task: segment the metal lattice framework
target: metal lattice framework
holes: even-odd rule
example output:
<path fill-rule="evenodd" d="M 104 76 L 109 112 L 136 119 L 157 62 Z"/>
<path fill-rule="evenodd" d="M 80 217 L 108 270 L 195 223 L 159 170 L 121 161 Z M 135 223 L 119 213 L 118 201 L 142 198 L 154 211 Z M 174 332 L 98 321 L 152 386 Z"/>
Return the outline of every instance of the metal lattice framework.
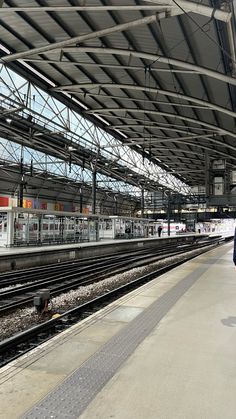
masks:
<path fill-rule="evenodd" d="M 203 185 L 205 181 L 205 162 L 214 159 L 226 159 L 228 167 L 234 168 L 236 160 L 235 132 L 236 99 L 235 18 L 234 3 L 230 1 L 212 0 L 191 1 L 181 0 L 86 0 L 81 2 L 74 0 L 29 0 L 25 2 L 18 0 L 4 0 L 0 8 L 2 80 L 2 112 L 0 122 L 4 139 L 25 145 L 24 158 L 33 159 L 42 168 L 71 177 L 79 182 L 92 182 L 94 170 L 98 173 L 97 180 L 103 188 L 112 186 L 115 192 L 140 195 L 140 189 L 152 192 L 164 187 L 183 194 L 189 194 L 190 186 Z M 13 71 L 17 72 L 18 76 L 13 76 Z M 12 156 L 18 153 L 11 151 Z"/>
<path fill-rule="evenodd" d="M 2 127 L 2 141 L 1 160 L 20 162 L 23 157 L 24 164 L 32 164 L 45 172 L 72 179 L 80 183 L 92 183 L 92 168 L 96 166 L 98 173 L 97 183 L 105 189 L 111 189 L 116 193 L 122 193 L 139 196 L 141 187 L 145 184 L 145 188 L 153 190 L 163 186 L 188 192 L 183 183 L 162 169 L 155 165 L 127 146 L 122 146 L 121 142 L 105 131 L 66 106 L 39 88 L 7 68 L 5 65 L 0 65 L 0 92 L 2 116 L 0 123 Z M 55 149 L 55 140 L 59 140 L 61 144 Z"/>

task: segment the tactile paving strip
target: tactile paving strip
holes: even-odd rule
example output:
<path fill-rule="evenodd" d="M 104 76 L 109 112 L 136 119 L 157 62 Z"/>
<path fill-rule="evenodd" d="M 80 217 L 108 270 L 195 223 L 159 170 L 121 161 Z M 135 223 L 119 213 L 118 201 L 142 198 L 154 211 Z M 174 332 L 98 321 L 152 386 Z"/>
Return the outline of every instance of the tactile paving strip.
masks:
<path fill-rule="evenodd" d="M 113 337 L 80 367 L 59 385 L 50 393 L 22 417 L 25 419 L 49 419 L 53 418 L 62 419 L 77 419 L 96 395 L 141 342 L 150 334 L 153 329 L 173 306 L 177 301 L 201 276 L 204 272 L 208 269 L 209 265 L 202 265 L 187 276 L 153 303 Z M 215 260 L 209 263 L 215 262 Z"/>

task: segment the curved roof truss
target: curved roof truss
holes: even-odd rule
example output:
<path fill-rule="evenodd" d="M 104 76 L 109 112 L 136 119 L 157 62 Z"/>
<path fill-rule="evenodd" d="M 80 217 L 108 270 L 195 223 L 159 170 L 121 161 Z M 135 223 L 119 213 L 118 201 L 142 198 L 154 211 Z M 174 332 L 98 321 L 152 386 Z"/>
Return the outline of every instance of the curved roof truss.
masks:
<path fill-rule="evenodd" d="M 109 112 L 124 113 L 124 115 L 126 114 L 126 112 L 133 113 L 131 112 L 138 113 L 144 113 L 163 116 L 171 118 L 178 119 L 189 122 L 209 128 L 218 132 L 219 134 L 231 136 L 231 137 L 236 138 L 236 132 L 230 131 L 207 123 L 202 121 L 187 117 L 176 114 L 168 113 L 170 112 L 164 112 L 156 111 L 145 109 L 123 108 L 111 108 L 109 109 L 104 109 L 96 111 L 88 111 L 88 113 L 95 113 L 102 116 L 106 115 Z M 140 127 L 140 125 L 135 124 L 134 127 Z M 124 118 L 121 116 L 122 119 L 125 119 L 125 116 L 124 117 Z M 124 128 L 126 127 L 125 125 Z"/>
<path fill-rule="evenodd" d="M 89 82 L 89 84 L 82 84 L 61 86 L 53 89 L 53 90 L 58 91 L 65 91 L 68 93 L 74 93 L 80 89 L 92 89 L 93 90 L 97 88 L 123 89 L 141 91 L 152 93 L 160 95 L 173 97 L 182 100 L 188 101 L 192 103 L 192 105 L 187 105 L 187 106 L 199 108 L 213 110 L 217 111 L 236 118 L 236 113 L 226 108 L 224 108 L 208 101 L 201 100 L 197 98 L 179 93 L 169 91 L 155 88 L 147 86 L 140 86 L 124 84 L 107 83 L 103 83 L 97 84 L 93 83 L 92 86 Z M 168 105 L 175 106 L 186 106 L 186 104 L 178 103 L 171 103 Z M 94 109 L 87 113 L 94 113 L 99 112 L 99 109 Z M 167 105 L 164 101 L 161 105 Z"/>
<path fill-rule="evenodd" d="M 193 73 L 202 74 L 209 77 L 234 85 L 236 85 L 236 79 L 223 73 L 217 72 L 205 67 L 179 60 L 169 57 L 156 54 L 137 51 L 126 49 L 111 48 L 97 47 L 65 47 L 60 50 L 63 53 L 60 56 L 61 59 L 64 53 L 78 53 L 84 52 L 89 53 L 115 55 L 126 57 L 128 57 L 130 61 L 133 58 L 138 58 L 150 61 L 152 62 L 149 67 L 157 63 L 157 62 L 182 68 L 186 70 L 193 71 Z M 9 56 L 4 59 L 5 63 L 11 61 L 12 57 L 13 56 Z M 31 53 L 27 53 L 27 56 L 32 55 L 32 51 Z"/>
<path fill-rule="evenodd" d="M 99 0 L 76 6 L 70 1 L 61 3 L 54 1 L 47 6 L 45 2 L 34 0 L 24 6 L 20 0 L 5 0 L 2 5 L 0 20 L 1 26 L 1 62 L 17 71 L 67 105 L 104 129 L 109 135 L 109 142 L 100 144 L 100 150 L 122 150 L 126 145 L 139 154 L 141 159 L 148 159 L 153 165 L 159 165 L 172 173 L 179 166 L 179 178 L 189 185 L 204 184 L 205 152 L 210 160 L 220 156 L 228 161 L 229 168 L 235 164 L 236 158 L 235 138 L 236 100 L 235 21 L 233 4 L 229 2 L 220 8 L 218 0 L 189 1 L 183 0 L 144 0 L 137 2 L 133 0 L 118 0 L 111 5 L 107 0 Z M 15 115 L 21 112 L 21 107 L 13 111 Z M 192 167 L 196 172 L 191 174 Z"/>

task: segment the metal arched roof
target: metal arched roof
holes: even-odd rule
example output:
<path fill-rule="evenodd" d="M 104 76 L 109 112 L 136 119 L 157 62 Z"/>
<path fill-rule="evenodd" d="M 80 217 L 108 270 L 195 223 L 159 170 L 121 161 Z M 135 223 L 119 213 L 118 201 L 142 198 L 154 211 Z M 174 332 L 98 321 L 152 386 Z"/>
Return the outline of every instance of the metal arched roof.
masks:
<path fill-rule="evenodd" d="M 171 0 L 87 0 L 81 2 L 74 0 L 61 1 L 55 0 L 4 0 L 0 12 L 1 61 L 16 70 L 80 112 L 86 117 L 99 124 L 127 145 L 190 185 L 203 185 L 205 181 L 205 159 L 226 159 L 229 167 L 236 166 L 236 132 L 235 128 L 236 100 L 235 23 L 234 1 L 206 0 L 201 1 Z"/>

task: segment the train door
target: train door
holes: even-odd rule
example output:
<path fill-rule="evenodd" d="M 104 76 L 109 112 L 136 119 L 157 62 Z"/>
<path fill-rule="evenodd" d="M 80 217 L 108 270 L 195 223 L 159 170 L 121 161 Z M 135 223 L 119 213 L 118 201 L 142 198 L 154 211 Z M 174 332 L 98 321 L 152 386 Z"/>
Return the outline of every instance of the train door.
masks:
<path fill-rule="evenodd" d="M 60 242 L 62 243 L 64 240 L 64 228 L 65 230 L 64 219 L 66 217 L 60 216 L 59 219 L 59 232 Z"/>
<path fill-rule="evenodd" d="M 37 215 L 33 214 L 31 214 L 28 223 L 29 221 L 29 243 L 33 244 L 37 244 L 39 240 L 39 220 Z"/>
<path fill-rule="evenodd" d="M 14 244 L 18 245 L 21 244 L 28 244 L 29 242 L 29 214 L 17 213 L 16 213 L 14 221 Z"/>
<path fill-rule="evenodd" d="M 89 241 L 97 241 L 98 239 L 98 224 L 97 220 L 89 220 Z"/>
<path fill-rule="evenodd" d="M 7 213 L 5 212 L 1 212 L 0 215 L 0 246 L 4 246 L 7 245 Z"/>

